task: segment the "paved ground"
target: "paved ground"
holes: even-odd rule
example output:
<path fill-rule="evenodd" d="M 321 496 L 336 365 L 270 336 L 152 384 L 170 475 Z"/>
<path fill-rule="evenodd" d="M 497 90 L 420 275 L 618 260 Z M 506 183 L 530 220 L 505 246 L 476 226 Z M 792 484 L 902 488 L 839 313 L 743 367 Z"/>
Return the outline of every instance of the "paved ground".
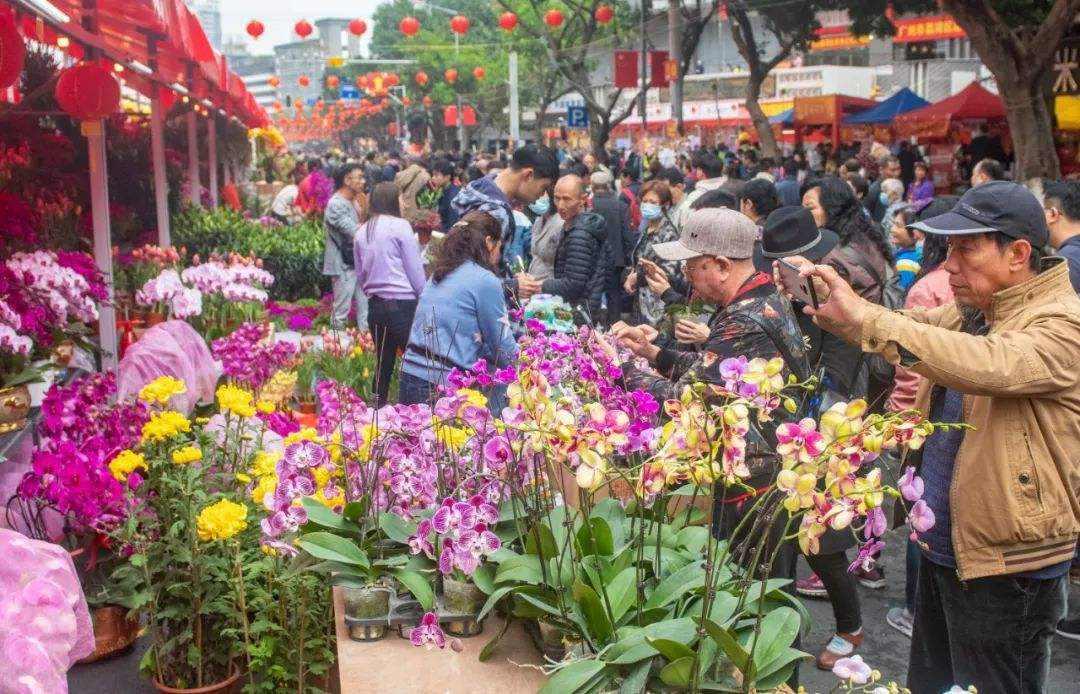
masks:
<path fill-rule="evenodd" d="M 864 660 L 881 671 L 887 681 L 891 679 L 903 683 L 906 676 L 909 640 L 884 622 L 887 608 L 903 602 L 903 534 L 894 532 L 888 539 L 885 555 L 888 584 L 883 590 L 861 590 L 862 606 L 866 639 L 861 650 Z M 155 691 L 136 672 L 142 644 L 137 644 L 135 650 L 126 656 L 100 663 L 75 667 L 68 676 L 71 694 L 141 694 Z M 1080 642 L 1057 638 L 1054 642 L 1050 679 L 1046 690 L 1047 694 L 1061 694 L 1080 691 Z M 833 623 L 831 609 L 827 601 L 807 600 L 806 604 L 814 620 L 811 632 L 804 644 L 805 651 L 816 653 L 832 635 Z M 809 692 L 830 692 L 837 682 L 833 674 L 816 670 L 812 663 L 802 668 L 800 680 Z M 1080 610 L 1080 588 L 1071 587 L 1072 616 Z M 808 572 L 803 564 L 799 570 Z"/>

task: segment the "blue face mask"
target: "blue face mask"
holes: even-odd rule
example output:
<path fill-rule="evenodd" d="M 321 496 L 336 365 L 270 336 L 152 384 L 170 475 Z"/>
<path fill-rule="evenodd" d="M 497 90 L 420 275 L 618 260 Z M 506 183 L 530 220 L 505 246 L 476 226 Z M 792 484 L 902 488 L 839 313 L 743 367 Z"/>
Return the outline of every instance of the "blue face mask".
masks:
<path fill-rule="evenodd" d="M 880 192 L 879 197 L 880 203 L 884 206 L 889 206 L 890 204 L 888 195 L 884 192 Z"/>
<path fill-rule="evenodd" d="M 640 205 L 642 217 L 647 220 L 654 220 L 659 218 L 662 214 L 662 209 L 659 205 L 652 203 L 643 203 Z"/>
<path fill-rule="evenodd" d="M 546 214 L 550 208 L 550 200 L 547 196 L 543 196 L 532 203 L 529 207 L 531 211 L 538 215 Z"/>

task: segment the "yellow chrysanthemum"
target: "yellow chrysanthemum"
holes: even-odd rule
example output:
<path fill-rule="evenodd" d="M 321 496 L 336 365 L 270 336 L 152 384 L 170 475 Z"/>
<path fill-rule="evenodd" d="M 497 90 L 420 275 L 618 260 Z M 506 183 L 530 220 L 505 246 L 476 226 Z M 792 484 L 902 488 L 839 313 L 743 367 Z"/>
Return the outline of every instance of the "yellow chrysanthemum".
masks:
<path fill-rule="evenodd" d="M 226 540 L 232 538 L 247 527 L 247 506 L 225 499 L 223 499 L 203 509 L 199 514 L 196 521 L 197 533 L 200 539 L 205 541 Z"/>
<path fill-rule="evenodd" d="M 139 391 L 138 399 L 148 404 L 166 406 L 175 395 L 187 393 L 185 382 L 170 376 L 160 376 L 147 384 Z"/>
<path fill-rule="evenodd" d="M 142 442 L 160 442 L 174 437 L 181 433 L 188 433 L 191 429 L 191 423 L 182 413 L 170 410 L 152 413 L 149 421 L 144 424 L 142 431 Z"/>
<path fill-rule="evenodd" d="M 199 446 L 192 444 L 179 449 L 172 453 L 172 459 L 175 464 L 180 465 L 188 464 L 202 460 L 203 456 L 202 450 Z"/>
<path fill-rule="evenodd" d="M 279 481 L 275 473 L 270 475 L 259 477 L 258 482 L 252 490 L 251 495 L 252 500 L 256 503 L 262 505 L 267 494 L 273 494 L 277 487 Z"/>
<path fill-rule="evenodd" d="M 282 454 L 279 452 L 259 451 L 255 456 L 252 463 L 251 472 L 253 475 L 260 478 L 274 475 L 275 471 L 276 465 Z"/>
<path fill-rule="evenodd" d="M 236 479 L 243 484 L 248 484 L 252 481 L 252 477 L 244 473 L 236 473 L 235 476 Z"/>
<path fill-rule="evenodd" d="M 302 427 L 299 431 L 289 434 L 283 441 L 284 448 L 289 446 L 289 445 L 303 441 L 310 441 L 321 444 L 322 440 L 315 429 L 311 427 Z"/>
<path fill-rule="evenodd" d="M 297 381 L 297 374 L 295 371 L 279 370 L 273 374 L 267 383 L 263 386 L 258 395 L 258 399 L 277 405 L 281 403 L 293 394 Z"/>
<path fill-rule="evenodd" d="M 221 411 L 234 414 L 241 417 L 251 417 L 255 415 L 256 411 L 254 403 L 254 397 L 251 392 L 234 385 L 222 385 L 216 390 L 217 403 Z"/>
<path fill-rule="evenodd" d="M 122 450 L 109 464 L 109 469 L 114 478 L 121 482 L 126 481 L 129 475 L 137 469 L 147 470 L 147 465 L 144 456 L 131 450 Z"/>
<path fill-rule="evenodd" d="M 257 411 L 264 414 L 271 414 L 275 411 L 276 407 L 274 403 L 267 400 L 258 400 L 255 405 Z"/>

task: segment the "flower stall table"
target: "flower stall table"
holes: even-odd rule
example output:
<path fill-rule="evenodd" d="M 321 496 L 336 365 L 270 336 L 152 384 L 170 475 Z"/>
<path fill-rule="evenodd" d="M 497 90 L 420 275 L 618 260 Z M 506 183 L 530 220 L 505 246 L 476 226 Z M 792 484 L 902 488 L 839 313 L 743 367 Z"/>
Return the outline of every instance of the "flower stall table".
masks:
<path fill-rule="evenodd" d="M 397 694 L 444 692 L 448 694 L 470 694 L 477 691 L 496 692 L 537 692 L 548 679 L 538 669 L 519 665 L 538 665 L 543 661 L 519 623 L 512 626 L 500 642 L 494 655 L 487 663 L 478 661 L 479 652 L 501 627 L 501 618 L 493 615 L 486 620 L 484 632 L 476 637 L 461 639 L 463 651 L 456 653 L 447 648 L 445 652 L 437 652 L 415 647 L 408 640 L 399 638 L 395 629 L 378 642 L 366 643 L 350 641 L 344 621 L 343 599 L 340 589 L 334 588 L 334 598 L 338 664 L 342 694 L 393 692 Z"/>

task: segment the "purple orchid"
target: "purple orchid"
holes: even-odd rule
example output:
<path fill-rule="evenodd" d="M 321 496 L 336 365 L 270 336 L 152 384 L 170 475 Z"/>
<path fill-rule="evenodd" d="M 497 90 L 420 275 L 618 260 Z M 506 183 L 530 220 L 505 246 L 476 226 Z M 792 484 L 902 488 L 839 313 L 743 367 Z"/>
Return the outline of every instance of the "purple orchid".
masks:
<path fill-rule="evenodd" d="M 936 521 L 935 516 L 932 510 L 924 500 L 920 499 L 914 503 L 908 514 L 908 521 L 912 528 L 917 532 L 926 532 L 934 527 Z"/>
<path fill-rule="evenodd" d="M 905 468 L 904 472 L 899 481 L 899 488 L 904 498 L 908 501 L 914 502 L 919 500 L 922 496 L 924 492 L 924 483 L 922 479 L 916 475 L 914 466 L 910 466 Z"/>
<path fill-rule="evenodd" d="M 413 645 L 417 647 L 424 646 L 429 649 L 434 646 L 439 649 L 444 649 L 446 645 L 446 638 L 445 634 L 439 625 L 438 618 L 434 612 L 428 612 L 423 615 L 419 625 L 411 630 L 410 635 L 410 639 Z"/>

